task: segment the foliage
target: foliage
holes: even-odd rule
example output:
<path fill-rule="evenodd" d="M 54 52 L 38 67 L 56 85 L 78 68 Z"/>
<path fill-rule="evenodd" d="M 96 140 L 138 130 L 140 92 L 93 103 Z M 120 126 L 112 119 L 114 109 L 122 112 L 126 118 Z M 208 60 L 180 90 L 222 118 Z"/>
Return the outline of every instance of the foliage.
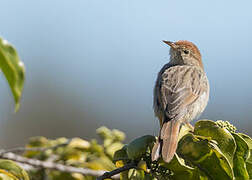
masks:
<path fill-rule="evenodd" d="M 122 179 L 168 179 L 175 180 L 183 179 L 194 180 L 223 179 L 227 180 L 238 179 L 246 180 L 252 178 L 252 173 L 251 175 L 252 167 L 251 163 L 252 155 L 251 153 L 252 149 L 252 139 L 248 136 L 244 134 L 236 132 L 236 128 L 228 122 L 220 121 L 215 122 L 208 120 L 200 120 L 195 124 L 195 128 L 193 132 L 183 131 L 182 129 L 180 136 L 181 137 L 178 144 L 177 153 L 170 163 L 166 163 L 160 159 L 155 162 L 151 162 L 150 151 L 155 141 L 152 136 L 148 136 L 148 141 L 145 136 L 138 138 L 127 145 L 126 145 L 120 150 L 115 153 L 114 159 L 117 165 L 121 166 L 132 161 L 136 161 L 142 165 L 136 170 L 134 170 L 134 174 L 132 177 L 132 172 L 128 171 L 121 174 Z M 145 152 L 139 145 L 141 144 L 142 147 L 146 147 Z"/>
<path fill-rule="evenodd" d="M 1 38 L 0 39 L 0 68 L 4 74 L 4 75 L 7 80 L 14 98 L 16 111 L 18 110 L 20 102 L 20 100 L 23 88 L 25 76 L 24 64 L 23 63 L 20 59 L 14 47 L 11 45 L 5 40 Z"/>
<path fill-rule="evenodd" d="M 23 155 L 29 158 L 37 159 L 45 161 L 49 161 L 76 167 L 80 167 L 87 168 L 95 170 L 105 170 L 110 171 L 116 168 L 112 160 L 115 152 L 123 147 L 122 141 L 125 139 L 125 135 L 121 131 L 115 130 L 110 130 L 106 127 L 102 127 L 97 129 L 97 133 L 102 140 L 103 144 L 100 144 L 95 140 L 88 141 L 80 138 L 74 138 L 68 143 L 68 139 L 64 138 L 59 138 L 55 140 L 51 140 L 44 137 L 36 137 L 30 138 L 29 142 L 26 147 L 29 148 L 35 148 L 40 147 L 46 149 L 43 151 L 28 151 Z M 29 172 L 30 178 L 36 180 L 42 180 L 46 177 L 51 180 L 91 180 L 96 178 L 89 176 L 84 176 L 80 174 L 76 173 L 68 173 L 56 171 L 46 171 L 37 169 Z M 61 144 L 65 144 L 64 146 L 60 146 Z"/>
<path fill-rule="evenodd" d="M 252 178 L 252 158 L 251 154 L 252 148 L 252 139 L 246 135 L 235 131 L 233 126 L 229 122 L 220 121 L 216 122 L 208 120 L 201 120 L 196 122 L 194 132 L 190 131 L 187 127 L 183 127 L 180 132 L 180 139 L 178 144 L 177 153 L 170 163 L 166 163 L 161 159 L 152 163 L 150 155 L 153 145 L 156 140 L 155 136 L 147 135 L 137 138 L 128 144 L 124 145 L 122 143 L 125 137 L 123 132 L 116 130 L 110 130 L 104 127 L 99 128 L 97 132 L 102 141 L 101 145 L 95 140 L 88 141 L 80 138 L 74 138 L 68 143 L 66 138 L 59 138 L 55 140 L 51 140 L 44 137 L 32 137 L 26 147 L 31 148 L 40 147 L 46 149 L 43 151 L 27 151 L 24 156 L 45 161 L 52 161 L 58 163 L 79 167 L 89 168 L 95 170 L 105 170 L 109 171 L 123 166 L 132 162 L 136 163 L 137 168 L 125 171 L 120 174 L 121 179 L 126 180 L 137 180 L 145 179 L 149 180 L 162 179 L 180 180 L 178 179 L 198 180 L 221 179 L 240 179 L 244 180 Z M 50 180 L 55 180 L 59 179 L 66 180 L 91 180 L 96 178 L 89 176 L 85 176 L 75 173 L 67 173 L 56 171 L 49 171 L 39 169 L 28 172 L 31 179 L 41 180 L 46 177 Z M 61 147 L 60 144 L 66 144 Z"/>

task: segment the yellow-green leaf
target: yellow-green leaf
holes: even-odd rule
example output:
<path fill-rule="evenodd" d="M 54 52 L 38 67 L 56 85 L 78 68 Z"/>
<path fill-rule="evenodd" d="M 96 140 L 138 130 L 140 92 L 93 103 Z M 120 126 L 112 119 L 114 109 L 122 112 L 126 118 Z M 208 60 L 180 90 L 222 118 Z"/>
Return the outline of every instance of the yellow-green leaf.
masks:
<path fill-rule="evenodd" d="M 194 133 L 196 135 L 207 137 L 209 137 L 213 140 L 217 141 L 218 145 L 218 146 L 227 159 L 231 166 L 232 168 L 233 164 L 233 157 L 235 152 L 236 146 L 235 141 L 233 137 L 229 131 L 227 129 L 219 127 L 216 123 L 210 120 L 200 120 L 195 124 L 195 128 Z"/>
<path fill-rule="evenodd" d="M 15 103 L 15 111 L 19 110 L 20 100 L 22 93 L 25 77 L 25 71 L 23 62 L 20 59 L 14 47 L 7 42 L 7 41 L 0 38 L 0 68 L 4 74 L 7 80 L 13 95 Z"/>
<path fill-rule="evenodd" d="M 0 180 L 17 180 L 19 179 L 10 173 L 2 169 L 0 169 Z"/>
<path fill-rule="evenodd" d="M 219 179 L 232 180 L 233 178 L 233 172 L 231 167 L 227 159 L 221 152 L 217 145 L 213 143 L 208 139 L 201 136 L 197 136 L 192 134 L 186 134 L 180 141 L 178 146 L 177 153 L 187 161 L 188 161 L 192 164 L 197 167 L 201 170 L 208 176 L 213 179 Z"/>
<path fill-rule="evenodd" d="M 24 170 L 14 162 L 10 160 L 0 159 L 0 169 L 2 173 L 5 171 L 7 173 L 3 173 L 6 174 L 6 175 L 10 174 L 9 176 L 14 179 L 14 177 L 18 179 L 19 180 L 29 180 L 29 177 L 25 170 Z"/>
<path fill-rule="evenodd" d="M 193 177 L 193 168 L 186 165 L 181 160 L 177 155 L 178 154 L 175 154 L 172 160 L 168 163 L 166 163 L 162 160 L 159 161 L 159 164 L 164 167 L 165 167 L 170 170 L 174 173 L 172 177 L 175 180 L 184 179 L 182 178 L 187 178 L 189 180 Z"/>
<path fill-rule="evenodd" d="M 238 136 L 239 134 L 241 138 L 242 137 L 244 141 L 245 139 L 245 143 L 246 142 L 248 146 L 250 151 L 249 156 L 246 161 L 247 162 L 251 164 L 252 164 L 252 139 L 248 136 L 242 133 L 238 133 Z"/>
<path fill-rule="evenodd" d="M 189 180 L 208 180 L 207 176 L 201 171 L 196 167 L 191 167 L 185 164 L 183 159 L 178 157 L 178 156 L 176 153 L 170 163 L 166 163 L 162 160 L 159 160 L 159 164 L 164 167 L 172 171 L 171 179 L 176 180 L 186 179 Z"/>
<path fill-rule="evenodd" d="M 115 152 L 118 150 L 120 150 L 123 146 L 123 144 L 119 142 L 114 142 L 116 143 L 113 143 L 109 146 L 106 148 L 106 153 L 112 157 L 113 157 Z"/>
<path fill-rule="evenodd" d="M 242 137 L 235 133 L 232 133 L 232 134 L 236 141 L 237 146 L 236 151 L 234 157 L 234 167 L 233 169 L 235 177 L 236 180 L 249 180 L 249 176 L 246 167 L 246 162 L 245 164 L 247 157 L 248 159 L 249 152 L 249 148 L 247 144 L 243 139 Z"/>
<path fill-rule="evenodd" d="M 69 143 L 67 147 L 75 148 L 78 149 L 85 150 L 89 148 L 90 148 L 90 143 L 87 141 L 80 138 L 73 138 L 70 143 Z"/>

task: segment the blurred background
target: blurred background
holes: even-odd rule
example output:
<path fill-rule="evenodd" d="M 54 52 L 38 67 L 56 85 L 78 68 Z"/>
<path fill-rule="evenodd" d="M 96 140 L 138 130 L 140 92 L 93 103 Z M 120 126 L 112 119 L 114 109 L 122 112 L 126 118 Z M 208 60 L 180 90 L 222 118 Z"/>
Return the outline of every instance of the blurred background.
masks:
<path fill-rule="evenodd" d="M 64 136 L 69 137 L 96 138 L 95 129 L 103 125 L 112 128 L 117 128 L 126 132 L 128 141 L 135 137 L 147 134 L 157 135 L 159 126 L 152 109 L 152 96 L 154 83 L 159 70 L 169 59 L 169 49 L 161 40 L 189 40 L 195 43 L 201 51 L 205 67 L 211 86 L 210 101 L 204 113 L 200 118 L 229 120 L 241 131 L 252 135 L 251 109 L 252 105 L 252 56 L 251 52 L 252 30 L 252 22 L 251 1 L 203 1 L 199 0 L 191 1 L 174 1 L 130 0 L 123 1 L 117 0 L 77 0 L 73 1 L 65 0 L 10 0 L 1 2 L 0 21 L 0 36 L 6 39 L 15 46 L 26 67 L 26 79 L 20 111 L 14 114 L 14 103 L 7 83 L 3 76 L 0 77 L 0 141 L 3 148 L 22 145 L 32 136 L 42 135 L 51 138 Z"/>

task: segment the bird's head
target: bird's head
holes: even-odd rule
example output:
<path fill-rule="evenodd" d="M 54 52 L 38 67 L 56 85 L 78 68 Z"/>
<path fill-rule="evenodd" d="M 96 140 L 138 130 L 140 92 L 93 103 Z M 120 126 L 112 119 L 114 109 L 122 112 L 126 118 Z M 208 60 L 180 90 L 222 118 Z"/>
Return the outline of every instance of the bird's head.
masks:
<path fill-rule="evenodd" d="M 166 41 L 162 41 L 167 44 L 171 47 L 170 50 L 170 56 L 171 54 L 170 60 L 172 64 L 181 65 L 195 65 L 201 67 L 203 70 L 203 64 L 201 59 L 201 55 L 199 50 L 196 45 L 191 42 L 184 40 L 180 40 L 176 42 Z"/>

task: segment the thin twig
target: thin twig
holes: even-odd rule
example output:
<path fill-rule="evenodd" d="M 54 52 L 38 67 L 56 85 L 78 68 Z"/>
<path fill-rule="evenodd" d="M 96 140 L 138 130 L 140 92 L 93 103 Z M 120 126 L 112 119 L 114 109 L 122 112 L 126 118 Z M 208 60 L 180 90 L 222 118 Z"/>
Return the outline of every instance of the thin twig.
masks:
<path fill-rule="evenodd" d="M 124 166 L 120 168 L 118 168 L 109 172 L 105 172 L 102 176 L 97 177 L 97 179 L 95 180 L 105 180 L 103 179 L 114 177 L 112 176 L 117 175 L 124 171 L 126 171 L 133 168 L 136 168 L 136 163 L 134 162 L 130 162 L 132 163 L 127 164 Z"/>
<path fill-rule="evenodd" d="M 79 173 L 83 175 L 96 176 L 94 177 L 102 176 L 107 171 L 98 170 L 100 171 L 85 168 L 81 168 L 70 166 L 68 166 L 57 163 L 45 161 L 39 161 L 41 160 L 27 158 L 13 153 L 1 153 L 0 156 L 0 158 L 12 160 L 20 163 L 27 164 L 32 166 L 37 167 L 48 169 L 61 171 L 62 172 L 75 173 Z M 112 179 L 118 179 L 121 177 L 118 175 L 111 176 L 113 176 Z"/>
<path fill-rule="evenodd" d="M 58 144 L 54 146 L 48 147 L 34 147 L 30 148 L 22 147 L 13 148 L 5 150 L 0 150 L 0 155 L 3 154 L 11 152 L 14 153 L 21 153 L 27 151 L 42 151 L 40 152 L 46 151 L 50 149 L 52 149 L 53 150 L 58 148 L 64 146 L 68 145 L 72 140 L 73 139 L 69 139 L 64 143 Z"/>

